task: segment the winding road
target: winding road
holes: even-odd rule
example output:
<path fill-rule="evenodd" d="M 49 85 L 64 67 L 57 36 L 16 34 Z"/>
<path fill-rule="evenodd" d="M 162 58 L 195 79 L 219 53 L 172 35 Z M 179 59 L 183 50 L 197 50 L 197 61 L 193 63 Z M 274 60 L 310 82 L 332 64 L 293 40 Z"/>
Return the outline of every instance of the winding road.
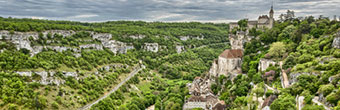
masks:
<path fill-rule="evenodd" d="M 126 78 L 111 90 L 107 93 L 95 101 L 88 104 L 78 109 L 79 110 L 86 110 L 91 108 L 92 105 L 93 107 L 93 105 L 98 103 L 100 101 L 106 98 L 112 93 L 113 93 L 117 90 L 131 78 L 135 75 L 141 70 L 146 67 L 143 65 L 142 64 L 140 68 L 139 66 L 134 67 L 134 70 L 130 73 L 128 77 Z"/>

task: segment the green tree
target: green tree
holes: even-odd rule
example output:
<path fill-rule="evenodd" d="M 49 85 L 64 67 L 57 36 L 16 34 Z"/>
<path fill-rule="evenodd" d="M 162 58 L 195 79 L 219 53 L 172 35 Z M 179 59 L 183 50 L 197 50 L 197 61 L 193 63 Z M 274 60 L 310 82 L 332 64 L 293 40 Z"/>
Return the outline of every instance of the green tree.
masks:
<path fill-rule="evenodd" d="M 272 104 L 270 105 L 270 109 L 273 110 L 296 110 L 295 102 L 295 98 L 292 96 L 288 94 L 285 94 L 281 95 L 277 98 L 279 99 L 274 100 Z"/>
<path fill-rule="evenodd" d="M 271 43 L 270 48 L 268 54 L 276 58 L 282 58 L 283 54 L 287 53 L 286 52 L 286 48 L 284 43 L 282 42 L 276 42 L 272 44 Z"/>

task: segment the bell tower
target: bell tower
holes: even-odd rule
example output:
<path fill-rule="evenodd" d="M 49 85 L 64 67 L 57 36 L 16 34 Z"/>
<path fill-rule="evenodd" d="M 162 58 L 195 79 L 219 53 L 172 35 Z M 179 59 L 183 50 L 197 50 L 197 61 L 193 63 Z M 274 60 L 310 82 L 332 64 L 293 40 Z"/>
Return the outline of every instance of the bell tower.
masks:
<path fill-rule="evenodd" d="M 274 27 L 274 14 L 273 5 L 272 3 L 271 9 L 269 13 L 269 18 L 270 16 L 269 21 L 269 27 L 270 29 Z"/>
<path fill-rule="evenodd" d="M 273 5 L 272 4 L 271 9 L 269 13 L 271 19 L 272 18 L 273 20 L 274 13 L 273 9 Z"/>

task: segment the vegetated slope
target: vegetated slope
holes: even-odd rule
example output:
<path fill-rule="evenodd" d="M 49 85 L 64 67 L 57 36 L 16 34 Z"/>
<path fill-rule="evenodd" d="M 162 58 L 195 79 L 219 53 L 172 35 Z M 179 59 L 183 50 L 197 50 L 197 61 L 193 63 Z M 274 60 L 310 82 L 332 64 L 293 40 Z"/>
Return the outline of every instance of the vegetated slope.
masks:
<path fill-rule="evenodd" d="M 65 21 L 34 20 L 30 19 L 0 18 L 0 29 L 3 33 L 7 33 L 6 36 L 1 35 L 0 56 L 0 89 L 0 109 L 76 109 L 98 98 L 114 87 L 131 72 L 132 68 L 139 64 L 139 60 L 143 60 L 148 69 L 143 71 L 155 70 L 160 70 L 155 77 L 166 81 L 169 79 L 179 80 L 178 83 L 186 80 L 191 80 L 194 76 L 199 75 L 209 69 L 210 65 L 209 61 L 218 55 L 219 51 L 222 51 L 225 46 L 224 42 L 227 42 L 227 30 L 228 25 L 224 24 L 194 23 L 169 23 L 153 22 L 149 23 L 140 21 L 119 21 L 100 23 L 85 23 Z M 158 52 L 151 52 L 147 47 L 147 43 L 157 43 Z M 169 93 L 167 87 L 178 87 L 178 85 L 168 84 L 172 86 L 161 86 L 158 92 Z M 212 44 L 222 44 L 215 47 L 207 47 L 197 50 L 191 50 L 192 48 Z M 96 36 L 103 37 L 103 34 L 113 36 L 105 41 L 96 39 Z M 182 53 L 178 54 L 176 46 L 182 47 Z M 36 54 L 32 50 L 36 47 L 42 48 Z M 183 84 L 177 92 L 183 92 L 185 83 Z M 120 53 L 115 50 L 116 48 L 126 50 Z M 131 45 L 134 49 L 127 49 L 125 45 Z M 24 34 L 32 34 L 37 36 L 27 36 L 23 37 Z M 57 33 L 59 32 L 71 32 L 72 34 Z M 92 47 L 84 47 L 84 45 L 96 45 Z M 30 44 L 23 46 L 19 44 L 26 43 Z M 143 87 L 147 90 L 153 88 Z M 212 50 L 212 48 L 220 49 L 218 50 Z M 201 52 L 203 56 L 198 56 Z M 58 32 L 53 35 L 52 32 Z M 137 79 L 133 78 L 132 82 Z"/>
<path fill-rule="evenodd" d="M 91 110 L 109 109 L 132 110 L 142 110 L 147 108 L 152 105 L 157 110 L 163 109 L 168 110 L 180 110 L 185 102 L 184 101 L 185 97 L 189 95 L 188 90 L 186 84 L 192 81 L 194 77 L 204 75 L 209 69 L 213 60 L 225 49 L 229 48 L 229 46 L 225 44 L 221 44 L 219 45 L 209 46 L 202 48 L 187 51 L 179 54 L 175 54 L 163 57 L 161 57 L 153 62 L 147 64 L 147 69 L 136 75 L 131 81 L 127 83 L 109 97 L 101 101 L 97 105 L 92 106 Z M 157 62 L 157 66 L 153 64 Z"/>
<path fill-rule="evenodd" d="M 258 37 L 245 45 L 242 69 L 245 75 L 239 75 L 232 81 L 226 81 L 223 83 L 218 83 L 212 91 L 224 87 L 220 97 L 230 106 L 230 109 L 261 109 L 267 106 L 274 110 L 296 110 L 298 103 L 303 103 L 301 109 L 323 109 L 327 108 L 340 109 L 340 61 L 339 50 L 340 24 L 338 21 L 331 21 L 328 19 L 315 19 L 312 17 L 307 17 L 303 20 L 295 19 L 287 20 L 283 22 L 277 22 L 274 28 L 262 31 L 253 29 L 250 34 Z M 258 70 L 260 59 L 267 59 L 262 61 L 271 61 L 276 62 L 276 65 L 271 65 L 264 71 Z M 282 71 L 287 73 L 289 81 L 288 87 L 282 87 L 284 80 Z M 296 95 L 305 97 L 303 102 L 298 102 Z M 282 70 L 278 65 L 282 62 L 283 66 Z M 318 105 L 318 103 L 322 103 L 326 106 Z M 315 96 L 320 100 L 315 100 Z"/>

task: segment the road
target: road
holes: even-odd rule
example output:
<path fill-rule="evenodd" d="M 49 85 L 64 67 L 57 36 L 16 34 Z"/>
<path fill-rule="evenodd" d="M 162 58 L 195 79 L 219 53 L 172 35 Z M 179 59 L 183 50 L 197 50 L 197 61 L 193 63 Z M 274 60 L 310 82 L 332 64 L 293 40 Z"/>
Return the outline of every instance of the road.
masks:
<path fill-rule="evenodd" d="M 282 67 L 283 63 L 284 62 L 280 61 L 280 66 L 282 74 L 283 82 L 284 87 L 282 88 L 286 88 L 289 87 L 289 82 L 288 77 L 286 73 Z"/>
<path fill-rule="evenodd" d="M 91 108 L 92 105 L 93 107 L 93 105 L 98 103 L 100 101 L 106 98 L 112 93 L 113 93 L 117 90 L 131 78 L 135 75 L 141 70 L 146 67 L 143 65 L 140 67 L 136 66 L 132 72 L 131 72 L 127 78 L 126 78 L 121 82 L 114 88 L 104 95 L 95 101 L 84 106 L 78 109 L 79 110 L 86 110 Z"/>

